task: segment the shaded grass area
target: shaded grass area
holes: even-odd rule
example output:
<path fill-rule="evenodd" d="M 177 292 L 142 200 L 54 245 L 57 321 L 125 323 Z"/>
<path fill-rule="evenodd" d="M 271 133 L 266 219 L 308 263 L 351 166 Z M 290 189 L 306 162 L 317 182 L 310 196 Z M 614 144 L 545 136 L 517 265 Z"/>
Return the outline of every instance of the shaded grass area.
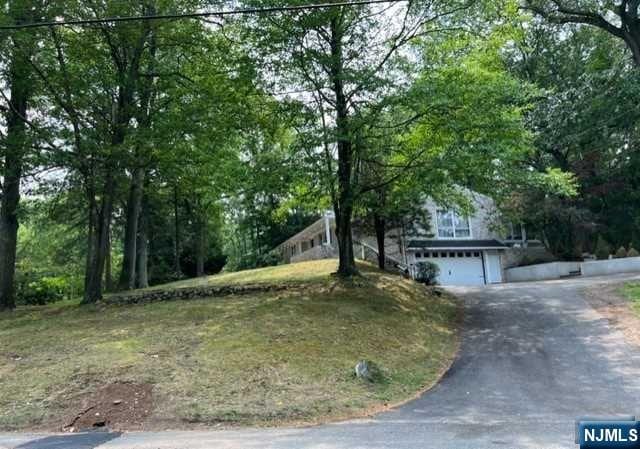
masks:
<path fill-rule="evenodd" d="M 251 284 L 289 283 L 294 284 L 327 282 L 332 274 L 337 268 L 336 260 L 325 260 L 304 262 L 293 264 L 276 266 L 237 272 L 224 273 L 216 275 L 183 280 L 147 288 L 139 291 L 147 291 L 186 288 L 210 286 L 217 286 Z M 363 270 L 371 269 L 366 265 L 362 265 Z"/>
<path fill-rule="evenodd" d="M 640 317 L 640 283 L 630 283 L 625 285 L 622 289 L 622 293 L 631 301 L 631 306 L 634 311 L 636 315 Z"/>
<path fill-rule="evenodd" d="M 153 412 L 145 428 L 189 427 L 221 423 L 231 425 L 278 425 L 353 416 L 376 407 L 410 398 L 419 390 L 434 383 L 450 363 L 457 348 L 457 305 L 451 297 L 431 297 L 422 285 L 366 267 L 362 278 L 348 283 L 331 280 L 328 274 L 336 268 L 332 260 L 251 273 L 227 275 L 232 283 L 242 277 L 275 281 L 316 278 L 317 286 L 264 294 L 129 306 L 82 306 L 69 301 L 39 308 L 27 307 L 0 316 L 0 429 L 57 429 L 70 417 L 78 413 L 79 398 L 113 382 L 150 383 L 153 387 Z M 373 360 L 382 370 L 383 380 L 372 385 L 354 377 L 353 368 L 359 359 Z"/>

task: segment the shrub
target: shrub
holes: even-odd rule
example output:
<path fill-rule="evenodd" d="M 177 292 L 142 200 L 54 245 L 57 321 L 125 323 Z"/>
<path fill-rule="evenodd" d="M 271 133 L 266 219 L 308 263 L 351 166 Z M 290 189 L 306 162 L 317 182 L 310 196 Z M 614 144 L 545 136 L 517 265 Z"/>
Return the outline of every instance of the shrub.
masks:
<path fill-rule="evenodd" d="M 68 279 L 61 277 L 42 277 L 38 279 L 18 285 L 17 298 L 18 302 L 27 305 L 44 305 L 48 303 L 59 301 L 65 298 L 65 296 L 72 288 Z"/>
<path fill-rule="evenodd" d="M 621 246 L 616 252 L 615 254 L 615 258 L 626 258 L 627 256 L 627 251 L 625 247 L 623 246 Z"/>
<path fill-rule="evenodd" d="M 416 279 L 417 281 L 426 285 L 437 285 L 437 277 L 439 276 L 440 272 L 438 265 L 432 262 L 420 262 L 416 264 L 417 275 L 416 273 Z"/>
<path fill-rule="evenodd" d="M 632 246 L 631 246 L 627 254 L 627 257 L 640 257 L 640 252 L 639 252 Z"/>
<path fill-rule="evenodd" d="M 604 260 L 608 259 L 611 252 L 611 248 L 608 242 L 601 236 L 599 236 L 596 245 L 595 254 L 598 260 Z"/>

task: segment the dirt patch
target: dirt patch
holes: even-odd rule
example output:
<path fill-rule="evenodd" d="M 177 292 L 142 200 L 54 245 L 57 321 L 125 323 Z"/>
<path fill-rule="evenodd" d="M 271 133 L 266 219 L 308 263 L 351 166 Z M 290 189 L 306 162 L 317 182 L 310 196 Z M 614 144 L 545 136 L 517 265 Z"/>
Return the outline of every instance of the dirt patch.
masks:
<path fill-rule="evenodd" d="M 152 386 L 148 384 L 120 383 L 114 383 L 103 387 L 93 393 L 77 399 L 74 403 L 80 404 L 75 414 L 67 419 L 62 431 L 71 432 L 76 432 L 90 429 L 107 428 L 114 430 L 139 430 L 152 411 Z"/>
<path fill-rule="evenodd" d="M 589 304 L 599 313 L 608 320 L 611 325 L 623 332 L 624 336 L 628 343 L 640 347 L 640 318 L 637 317 L 631 308 L 629 300 L 622 295 L 618 290 L 625 284 L 603 284 L 586 290 L 585 296 Z"/>

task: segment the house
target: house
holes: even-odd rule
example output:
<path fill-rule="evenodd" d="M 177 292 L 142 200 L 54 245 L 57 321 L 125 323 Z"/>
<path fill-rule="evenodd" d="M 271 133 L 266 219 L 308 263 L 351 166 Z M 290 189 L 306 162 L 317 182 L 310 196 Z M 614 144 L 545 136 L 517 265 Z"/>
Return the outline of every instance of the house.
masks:
<path fill-rule="evenodd" d="M 469 217 L 452 208 L 446 207 L 429 200 L 424 206 L 431 218 L 429 230 L 416 225 L 410 234 L 400 229 L 389 230 L 385 240 L 385 252 L 388 266 L 399 269 L 415 277 L 417 265 L 421 262 L 433 262 L 440 268 L 439 285 L 482 285 L 500 283 L 505 279 L 504 270 L 521 264 L 526 260 L 548 260 L 552 258 L 537 240 L 529 240 L 523 226 L 509 224 L 498 226 L 500 215 L 492 199 L 484 195 L 469 191 L 468 196 L 475 212 Z M 286 263 L 337 257 L 338 253 L 335 229 L 335 218 L 333 212 L 327 212 L 314 223 L 280 245 L 277 249 Z M 356 226 L 354 232 L 354 250 L 357 258 L 377 262 L 378 249 L 375 237 L 361 233 Z"/>

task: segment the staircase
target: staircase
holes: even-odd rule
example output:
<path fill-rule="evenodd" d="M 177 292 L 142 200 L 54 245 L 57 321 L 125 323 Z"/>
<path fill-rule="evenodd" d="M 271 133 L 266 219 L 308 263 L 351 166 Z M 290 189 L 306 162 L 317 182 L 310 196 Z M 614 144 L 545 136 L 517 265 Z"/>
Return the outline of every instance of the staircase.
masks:
<path fill-rule="evenodd" d="M 397 273 L 406 276 L 411 276 L 411 267 L 399 260 L 385 254 L 385 269 L 388 271 Z M 364 260 L 378 265 L 378 256 L 379 254 L 378 249 L 366 243 L 359 241 L 353 242 L 361 247 L 361 251 L 359 255 Z"/>

